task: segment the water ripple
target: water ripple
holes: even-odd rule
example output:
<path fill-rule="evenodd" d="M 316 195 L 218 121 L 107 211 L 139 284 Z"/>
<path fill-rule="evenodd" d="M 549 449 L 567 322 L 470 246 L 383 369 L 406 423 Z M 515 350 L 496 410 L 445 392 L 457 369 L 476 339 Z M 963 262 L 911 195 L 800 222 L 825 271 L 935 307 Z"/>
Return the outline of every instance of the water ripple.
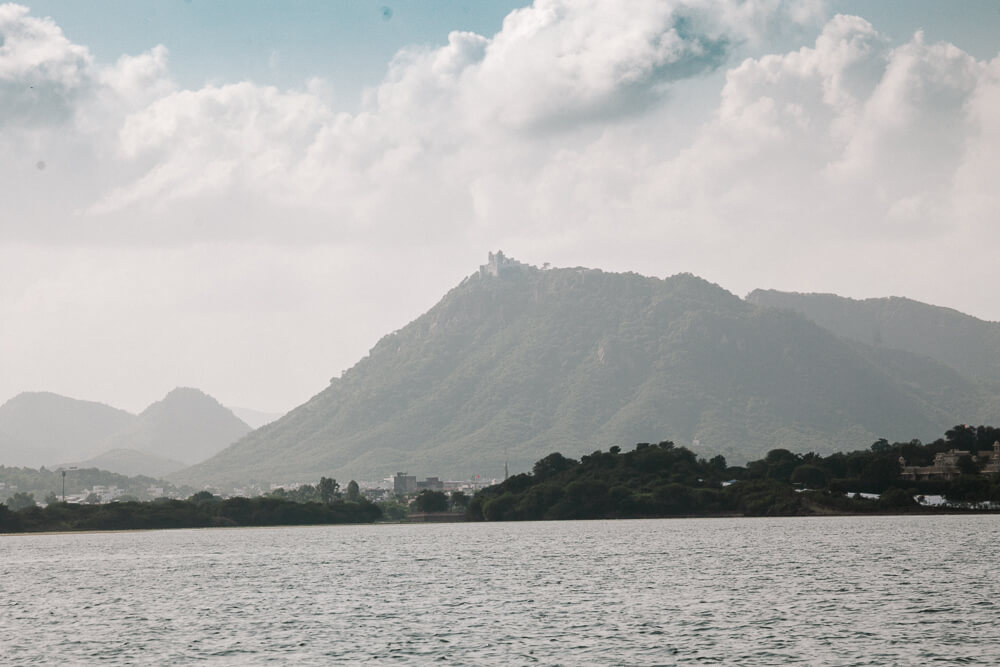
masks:
<path fill-rule="evenodd" d="M 0 644 L 4 661 L 13 664 L 204 663 L 221 665 L 367 663 L 678 665 L 702 664 L 773 665 L 995 664 L 1000 661 L 1000 637 L 993 630 L 995 601 L 1000 595 L 992 554 L 1000 536 L 1000 518 L 988 516 L 696 520 L 231 529 L 0 537 Z"/>

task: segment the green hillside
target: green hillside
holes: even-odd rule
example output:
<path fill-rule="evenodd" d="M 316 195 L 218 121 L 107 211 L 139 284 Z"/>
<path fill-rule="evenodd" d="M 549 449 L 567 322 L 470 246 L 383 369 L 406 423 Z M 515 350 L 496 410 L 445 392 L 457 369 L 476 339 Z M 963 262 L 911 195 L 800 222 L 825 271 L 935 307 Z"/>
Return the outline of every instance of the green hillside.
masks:
<path fill-rule="evenodd" d="M 947 365 L 966 376 L 996 390 L 1000 389 L 1000 323 L 984 321 L 949 308 L 935 306 L 899 297 L 857 300 L 830 294 L 810 294 L 783 292 L 772 290 L 756 290 L 747 296 L 747 300 L 758 305 L 795 310 L 838 335 L 876 347 L 901 350 L 925 356 Z"/>
<path fill-rule="evenodd" d="M 903 352 L 891 358 L 837 337 L 795 313 L 755 306 L 691 274 L 662 279 L 576 268 L 541 270 L 507 260 L 468 277 L 422 317 L 379 341 L 370 354 L 307 403 L 253 433 L 209 460 L 171 476 L 182 483 L 202 484 L 311 479 L 321 474 L 342 478 L 372 479 L 400 470 L 444 477 L 501 476 L 506 452 L 512 472 L 528 470 L 536 460 L 555 450 L 572 457 L 616 444 L 672 439 L 704 455 L 724 454 L 732 463 L 758 458 L 777 446 L 795 451 L 851 449 L 880 437 L 899 439 L 933 436 L 958 422 L 990 420 L 991 396 L 947 367 Z M 947 401 L 940 401 L 941 386 L 948 386 Z"/>

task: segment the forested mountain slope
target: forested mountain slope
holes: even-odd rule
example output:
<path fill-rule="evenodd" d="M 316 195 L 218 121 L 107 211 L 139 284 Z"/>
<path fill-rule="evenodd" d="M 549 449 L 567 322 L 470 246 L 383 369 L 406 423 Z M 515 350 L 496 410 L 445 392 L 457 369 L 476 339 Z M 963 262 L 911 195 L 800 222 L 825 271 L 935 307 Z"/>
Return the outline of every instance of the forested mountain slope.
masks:
<path fill-rule="evenodd" d="M 669 439 L 709 456 L 722 452 L 732 463 L 759 457 L 775 447 L 826 452 L 857 447 L 878 438 L 930 437 L 959 422 L 991 420 L 993 397 L 949 368 L 905 352 L 892 355 L 844 340 L 795 313 L 757 306 L 697 277 L 684 274 L 663 279 L 574 268 L 542 270 L 500 258 L 463 281 L 427 313 L 378 342 L 368 355 L 307 403 L 256 431 L 209 460 L 173 476 L 179 481 L 196 484 L 311 479 L 321 474 L 372 480 L 399 470 L 444 477 L 501 476 L 506 455 L 512 471 L 528 470 L 534 461 L 555 450 L 574 457 L 610 445 Z"/>
<path fill-rule="evenodd" d="M 950 308 L 935 306 L 900 297 L 877 298 L 857 300 L 830 294 L 780 292 L 773 290 L 756 290 L 747 296 L 748 301 L 760 305 L 794 310 L 838 335 L 877 347 L 902 350 L 926 356 L 949 366 L 966 376 L 1000 390 L 1000 323 L 981 320 Z"/>

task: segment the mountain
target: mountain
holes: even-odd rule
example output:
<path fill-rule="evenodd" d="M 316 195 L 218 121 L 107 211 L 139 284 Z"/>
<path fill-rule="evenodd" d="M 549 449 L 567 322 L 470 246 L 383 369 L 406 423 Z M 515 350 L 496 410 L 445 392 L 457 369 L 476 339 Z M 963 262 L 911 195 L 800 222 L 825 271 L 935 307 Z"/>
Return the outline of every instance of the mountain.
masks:
<path fill-rule="evenodd" d="M 140 475 L 155 478 L 162 478 L 184 468 L 185 464 L 172 460 L 131 449 L 112 449 L 87 460 L 71 463 L 62 464 L 57 467 L 76 467 L 82 469 L 94 468 L 131 477 Z"/>
<path fill-rule="evenodd" d="M 137 415 L 99 403 L 78 400 L 44 392 L 21 394 L 0 406 L 0 465 L 29 467 L 52 466 L 60 462 L 75 461 L 78 466 L 98 467 L 123 474 L 159 476 L 208 458 L 248 433 L 251 428 L 213 398 L 196 389 L 178 387 Z"/>
<path fill-rule="evenodd" d="M 747 296 L 747 300 L 759 305 L 793 310 L 840 336 L 881 348 L 902 350 L 925 356 L 951 367 L 966 376 L 996 390 L 1000 389 L 1000 323 L 984 321 L 949 308 L 935 306 L 900 297 L 878 298 L 858 300 L 827 294 L 781 292 L 773 290 L 756 290 Z"/>
<path fill-rule="evenodd" d="M 100 403 L 74 399 L 47 392 L 27 392 L 16 396 L 0 406 L 0 464 L 35 468 L 55 462 L 94 455 L 99 451 L 104 440 L 133 421 L 135 416 L 127 412 Z"/>
<path fill-rule="evenodd" d="M 131 449 L 158 457 L 179 461 L 188 465 L 204 460 L 248 433 L 252 429 L 212 397 L 194 388 L 177 388 L 168 393 L 165 398 L 150 405 L 127 427 L 114 434 L 102 443 L 108 449 Z"/>
<path fill-rule="evenodd" d="M 513 472 L 529 469 L 533 462 L 555 450 L 572 457 L 611 445 L 671 439 L 708 456 L 722 452 L 732 463 L 760 457 L 773 448 L 826 452 L 863 446 L 881 436 L 893 439 L 932 438 L 954 424 L 997 416 L 995 397 L 949 367 L 905 351 L 881 350 L 842 339 L 796 313 L 755 305 L 695 276 L 684 274 L 662 279 L 579 268 L 539 270 L 497 254 L 426 313 L 399 331 L 386 335 L 364 358 L 307 403 L 254 432 L 207 461 L 172 476 L 180 482 L 195 484 L 314 480 L 321 475 L 375 479 L 399 470 L 442 477 L 501 476 L 507 458 Z"/>

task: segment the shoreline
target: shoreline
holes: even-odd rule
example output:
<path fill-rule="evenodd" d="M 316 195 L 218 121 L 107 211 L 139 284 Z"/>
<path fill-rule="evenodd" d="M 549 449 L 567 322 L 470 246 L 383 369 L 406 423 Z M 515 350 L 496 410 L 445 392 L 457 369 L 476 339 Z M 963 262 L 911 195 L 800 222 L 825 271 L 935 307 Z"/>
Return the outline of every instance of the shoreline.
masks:
<path fill-rule="evenodd" d="M 10 536 L 137 533 L 158 531 L 266 529 L 349 526 L 387 526 L 400 525 L 423 526 L 466 524 L 480 524 L 489 525 L 517 523 L 612 521 L 633 521 L 711 519 L 771 519 L 869 517 L 1000 515 L 1000 510 L 979 510 L 950 508 L 939 510 L 930 509 L 901 512 L 882 511 L 861 513 L 841 512 L 831 512 L 808 514 L 765 515 L 725 514 L 619 517 L 611 517 L 580 519 L 553 519 L 498 521 L 379 521 L 367 523 L 293 524 L 284 524 L 249 526 L 196 526 L 184 527 L 107 529 L 15 531 L 0 532 L 0 539 Z"/>

